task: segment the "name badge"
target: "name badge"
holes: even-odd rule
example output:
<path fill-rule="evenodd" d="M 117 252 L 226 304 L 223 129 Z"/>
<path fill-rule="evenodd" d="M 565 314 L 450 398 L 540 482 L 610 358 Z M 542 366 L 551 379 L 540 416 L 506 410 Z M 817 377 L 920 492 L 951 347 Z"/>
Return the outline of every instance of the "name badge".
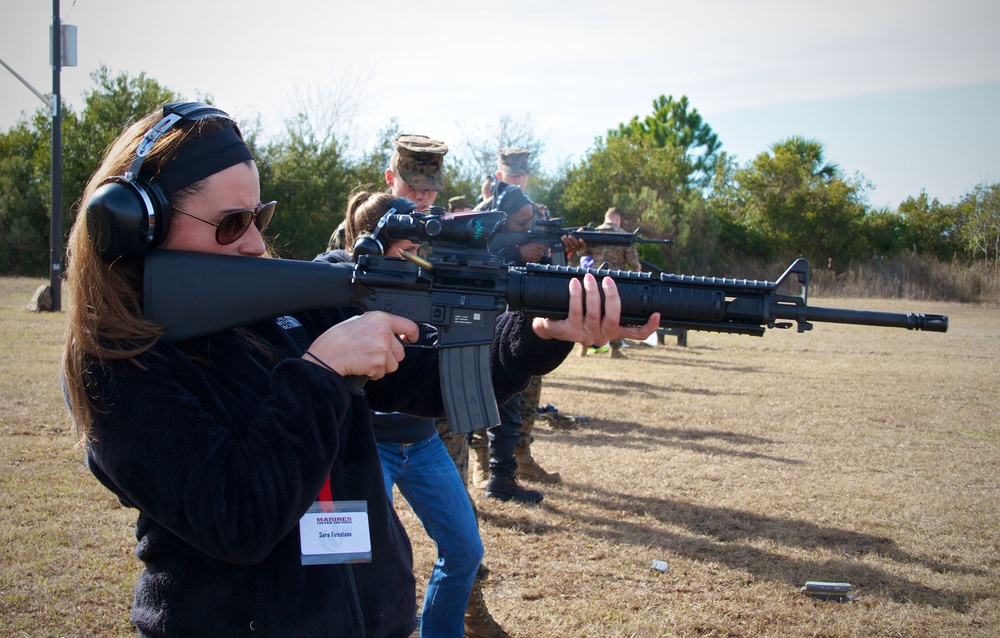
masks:
<path fill-rule="evenodd" d="M 301 553 L 301 564 L 306 565 L 371 562 L 372 556 L 369 520 L 366 501 L 316 501 L 299 521 Z"/>

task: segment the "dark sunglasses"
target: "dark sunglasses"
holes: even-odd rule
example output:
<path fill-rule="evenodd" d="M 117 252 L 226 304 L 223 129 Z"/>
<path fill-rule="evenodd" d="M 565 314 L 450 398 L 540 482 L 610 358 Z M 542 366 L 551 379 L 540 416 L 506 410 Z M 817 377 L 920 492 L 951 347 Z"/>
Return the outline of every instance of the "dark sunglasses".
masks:
<path fill-rule="evenodd" d="M 261 204 L 252 210 L 241 210 L 226 214 L 218 223 L 209 221 L 178 208 L 174 207 L 174 211 L 193 218 L 216 228 L 215 238 L 218 244 L 223 245 L 232 244 L 241 238 L 253 223 L 262 234 L 273 217 L 277 202 L 272 201 L 267 203 Z"/>

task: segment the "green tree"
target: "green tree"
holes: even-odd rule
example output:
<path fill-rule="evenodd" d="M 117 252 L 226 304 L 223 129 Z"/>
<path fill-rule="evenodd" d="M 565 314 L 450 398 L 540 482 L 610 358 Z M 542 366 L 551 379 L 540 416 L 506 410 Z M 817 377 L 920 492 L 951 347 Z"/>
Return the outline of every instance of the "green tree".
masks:
<path fill-rule="evenodd" d="M 342 220 L 351 188 L 351 175 L 336 138 L 316 129 L 306 116 L 300 114 L 286 123 L 286 136 L 281 140 L 262 147 L 258 152 L 257 161 L 261 167 L 262 199 L 279 201 L 279 211 L 269 228 L 269 233 L 275 235 L 275 248 L 284 256 L 307 260 L 325 250 L 331 234 Z"/>
<path fill-rule="evenodd" d="M 40 275 L 48 272 L 51 190 L 51 117 L 40 108 L 30 121 L 22 121 L 5 134 L 0 135 L 0 216 L 7 231 L 0 238 L 0 273 Z M 124 73 L 116 75 L 103 66 L 90 75 L 97 87 L 84 93 L 84 109 L 80 115 L 64 105 L 62 116 L 62 202 L 63 238 L 74 220 L 85 185 L 97 168 L 107 147 L 126 125 L 144 115 L 161 103 L 176 99 L 175 94 L 141 74 L 133 78 Z"/>
<path fill-rule="evenodd" d="M 672 147 L 683 151 L 683 176 L 685 184 L 691 187 L 703 187 L 711 181 L 721 144 L 709 125 L 705 123 L 696 109 L 691 108 L 686 95 L 675 101 L 672 96 L 661 96 L 653 101 L 653 113 L 640 120 L 639 116 L 635 116 L 626 124 L 620 124 L 617 130 L 608 131 L 608 138 L 620 137 L 639 137 L 651 140 L 654 146 L 661 148 Z"/>
<path fill-rule="evenodd" d="M 931 255 L 942 261 L 949 261 L 967 250 L 958 209 L 954 206 L 941 204 L 937 198 L 931 198 L 922 190 L 919 196 L 908 198 L 899 205 L 897 213 L 900 218 L 897 222 L 897 238 L 900 250 L 910 250 L 916 253 Z"/>
<path fill-rule="evenodd" d="M 886 258 L 891 258 L 903 251 L 907 250 L 905 237 L 908 231 L 906 217 L 888 207 L 869 210 L 861 221 L 860 230 L 870 248 L 873 257 Z"/>
<path fill-rule="evenodd" d="M 49 215 L 51 199 L 51 175 L 47 171 L 51 161 L 44 159 L 41 148 L 51 148 L 45 140 L 47 133 L 36 117 L 34 127 L 22 120 L 7 132 L 0 134 L 0 226 L 4 229 L 0 236 L 0 273 L 11 275 L 42 276 L 48 272 L 49 256 Z"/>
<path fill-rule="evenodd" d="M 964 221 L 963 235 L 967 242 L 970 251 L 975 258 L 980 258 L 987 263 L 991 262 L 994 268 L 1000 267 L 1000 183 L 987 184 L 983 183 L 976 186 L 973 191 L 962 198 L 957 207 Z"/>
<path fill-rule="evenodd" d="M 484 177 L 478 169 L 478 165 L 474 165 L 466 159 L 460 156 L 453 157 L 450 152 L 445 158 L 443 167 L 442 176 L 444 187 L 435 201 L 435 205 L 447 208 L 448 199 L 454 196 L 464 196 L 470 205 L 475 206 L 480 195 L 482 181 Z"/>
<path fill-rule="evenodd" d="M 769 259 L 804 256 L 819 264 L 844 267 L 849 260 L 866 254 L 867 247 L 859 230 L 865 211 L 857 188 L 843 179 L 837 166 L 824 161 L 822 145 L 817 141 L 794 136 L 773 144 L 769 152 L 761 153 L 745 168 L 736 172 L 736 179 L 743 194 L 742 206 L 735 213 L 740 223 L 770 238 L 767 253 Z"/>
<path fill-rule="evenodd" d="M 571 223 L 600 223 L 607 208 L 617 206 L 623 208 L 630 220 L 665 231 L 675 231 L 674 217 L 685 187 L 683 180 L 684 163 L 683 150 L 673 146 L 659 147 L 649 138 L 637 136 L 614 136 L 604 140 L 598 139 L 595 145 L 582 162 L 569 170 L 565 187 L 558 205 Z"/>
<path fill-rule="evenodd" d="M 703 266 L 715 251 L 721 227 L 713 209 L 705 200 L 706 190 L 713 181 L 721 158 L 725 158 L 717 137 L 685 97 L 675 100 L 670 96 L 661 96 L 653 102 L 653 114 L 641 119 L 637 116 L 608 132 L 606 138 L 597 138 L 594 146 L 580 163 L 565 171 L 565 177 L 554 184 L 559 193 L 558 208 L 569 221 L 575 223 L 600 222 L 607 207 L 615 206 L 623 210 L 628 224 L 641 227 L 645 236 L 673 238 L 676 244 L 669 248 L 644 247 L 643 258 L 655 264 L 675 269 Z"/>

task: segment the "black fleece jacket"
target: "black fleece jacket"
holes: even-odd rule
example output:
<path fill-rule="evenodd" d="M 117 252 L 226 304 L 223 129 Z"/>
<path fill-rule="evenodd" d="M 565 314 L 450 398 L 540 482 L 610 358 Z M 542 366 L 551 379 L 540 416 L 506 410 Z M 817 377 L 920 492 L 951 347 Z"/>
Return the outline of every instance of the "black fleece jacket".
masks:
<path fill-rule="evenodd" d="M 127 506 L 138 510 L 136 556 L 146 565 L 135 590 L 131 619 L 143 636 L 408 636 L 415 627 L 415 590 L 410 543 L 386 496 L 371 426 L 371 409 L 434 416 L 443 414 L 435 350 L 409 349 L 398 371 L 365 386 L 365 397 L 353 396 L 342 377 L 298 357 L 323 330 L 345 319 L 352 311 L 329 310 L 300 314 L 176 345 L 161 342 L 138 359 L 91 366 L 91 386 L 103 408 L 96 416 L 86 458 L 92 473 Z M 335 501 L 358 500 L 368 503 L 373 561 L 348 565 L 301 565 L 298 523 L 329 476 Z M 495 390 L 501 400 L 524 387 L 531 376 L 551 371 L 568 353 L 572 344 L 538 339 L 522 314 L 505 314 L 497 324 L 497 342 L 491 351 Z M 251 341 L 264 342 L 267 353 Z"/>

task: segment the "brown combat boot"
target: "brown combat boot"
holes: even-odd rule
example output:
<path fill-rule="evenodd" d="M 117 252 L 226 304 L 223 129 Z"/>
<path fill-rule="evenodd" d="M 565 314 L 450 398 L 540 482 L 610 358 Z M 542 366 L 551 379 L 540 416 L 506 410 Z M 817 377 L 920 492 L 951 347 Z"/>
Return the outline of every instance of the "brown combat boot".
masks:
<path fill-rule="evenodd" d="M 528 447 L 516 447 L 514 454 L 517 464 L 516 476 L 527 479 L 540 481 L 545 483 L 556 484 L 561 482 L 561 477 L 559 472 L 548 472 L 543 468 L 534 460 Z"/>
<path fill-rule="evenodd" d="M 511 638 L 498 624 L 491 615 L 485 604 L 482 591 L 482 581 L 488 572 L 481 564 L 475 578 L 464 618 L 465 638 Z"/>
<path fill-rule="evenodd" d="M 490 478 L 489 459 L 489 448 L 477 447 L 475 448 L 470 448 L 469 463 L 469 472 L 474 488 L 485 489 Z"/>

